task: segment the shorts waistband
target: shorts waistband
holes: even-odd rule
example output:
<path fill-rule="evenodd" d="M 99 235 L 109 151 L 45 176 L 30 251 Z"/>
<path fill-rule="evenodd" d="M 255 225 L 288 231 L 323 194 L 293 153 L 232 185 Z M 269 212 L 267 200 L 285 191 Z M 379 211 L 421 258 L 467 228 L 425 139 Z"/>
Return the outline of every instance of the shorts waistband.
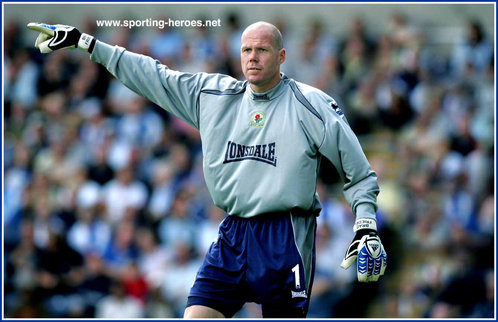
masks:
<path fill-rule="evenodd" d="M 280 217 L 287 216 L 291 214 L 298 217 L 319 216 L 320 210 L 316 211 L 309 210 L 305 210 L 300 208 L 293 208 L 293 209 L 285 211 L 270 212 L 264 213 L 259 214 L 248 218 L 239 216 L 237 215 L 230 215 L 230 217 L 243 219 L 248 220 L 262 220 L 270 218 L 275 218 Z"/>

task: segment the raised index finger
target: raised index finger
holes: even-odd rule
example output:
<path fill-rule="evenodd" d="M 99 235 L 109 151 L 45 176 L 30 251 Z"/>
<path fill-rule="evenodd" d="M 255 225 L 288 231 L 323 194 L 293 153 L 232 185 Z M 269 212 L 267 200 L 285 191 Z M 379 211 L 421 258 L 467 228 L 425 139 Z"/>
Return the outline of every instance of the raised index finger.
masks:
<path fill-rule="evenodd" d="M 54 32 L 56 28 L 55 26 L 37 22 L 29 22 L 27 26 L 29 29 L 44 33 L 50 36 L 54 36 Z"/>

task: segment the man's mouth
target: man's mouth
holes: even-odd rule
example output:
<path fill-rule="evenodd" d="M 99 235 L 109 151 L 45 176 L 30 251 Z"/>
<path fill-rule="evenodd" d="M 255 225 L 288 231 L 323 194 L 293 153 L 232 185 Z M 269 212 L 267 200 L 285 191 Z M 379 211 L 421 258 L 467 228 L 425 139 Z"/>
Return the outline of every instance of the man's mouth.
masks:
<path fill-rule="evenodd" d="M 248 71 L 259 71 L 262 69 L 260 68 L 254 67 L 250 67 L 249 66 Z"/>

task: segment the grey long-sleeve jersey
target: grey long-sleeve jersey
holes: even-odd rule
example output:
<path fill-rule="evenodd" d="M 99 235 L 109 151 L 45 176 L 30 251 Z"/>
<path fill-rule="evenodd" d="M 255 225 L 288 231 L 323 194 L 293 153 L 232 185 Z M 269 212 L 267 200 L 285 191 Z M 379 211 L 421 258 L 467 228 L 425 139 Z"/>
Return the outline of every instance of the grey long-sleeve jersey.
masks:
<path fill-rule="evenodd" d="M 247 218 L 265 213 L 290 210 L 295 208 L 315 212 L 321 208 L 316 189 L 320 159 L 323 155 L 333 163 L 344 182 L 344 196 L 358 218 L 374 218 L 377 207 L 376 199 L 379 191 L 376 173 L 372 171 L 357 139 L 334 100 L 320 90 L 293 80 L 283 75 L 279 84 L 266 93 L 254 93 L 246 81 L 240 81 L 228 76 L 218 74 L 198 73 L 194 74 L 175 71 L 149 57 L 129 52 L 122 48 L 97 41 L 90 59 L 103 65 L 127 87 L 200 130 L 202 143 L 204 175 L 207 187 L 215 204 L 229 214 Z"/>

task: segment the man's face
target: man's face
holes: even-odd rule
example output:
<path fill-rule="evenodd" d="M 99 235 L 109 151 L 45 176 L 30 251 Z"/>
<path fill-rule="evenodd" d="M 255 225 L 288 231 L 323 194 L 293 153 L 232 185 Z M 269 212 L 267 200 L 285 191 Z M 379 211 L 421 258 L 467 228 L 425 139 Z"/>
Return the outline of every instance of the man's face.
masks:
<path fill-rule="evenodd" d="M 285 61 L 285 49 L 279 50 L 275 47 L 271 31 L 266 28 L 262 27 L 256 29 L 246 30 L 241 39 L 241 60 L 242 70 L 252 89 L 256 92 L 264 92 L 277 85 L 280 79 L 280 65 Z"/>

